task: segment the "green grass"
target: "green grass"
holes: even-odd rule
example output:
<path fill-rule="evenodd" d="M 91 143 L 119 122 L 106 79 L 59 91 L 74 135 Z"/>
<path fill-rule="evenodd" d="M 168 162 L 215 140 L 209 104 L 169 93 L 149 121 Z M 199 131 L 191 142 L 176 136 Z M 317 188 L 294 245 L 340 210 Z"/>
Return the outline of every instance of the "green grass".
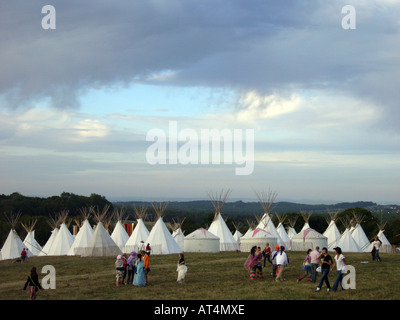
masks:
<path fill-rule="evenodd" d="M 345 254 L 348 263 L 356 268 L 356 289 L 327 294 L 325 286 L 320 293 L 315 293 L 316 284 L 309 283 L 305 280 L 297 284 L 296 279 L 302 272 L 301 267 L 305 254 L 301 252 L 288 252 L 291 264 L 286 271 L 286 281 L 277 283 L 271 275 L 271 269 L 269 265 L 264 270 L 265 279 L 250 280 L 247 272 L 243 267 L 248 253 L 185 254 L 188 270 L 186 281 L 183 285 L 176 282 L 178 255 L 150 256 L 149 286 L 145 287 L 135 287 L 131 285 L 116 287 L 114 266 L 115 258 L 45 257 L 35 257 L 23 264 L 10 261 L 0 261 L 0 300 L 25 300 L 29 298 L 28 290 L 23 294 L 22 289 L 32 265 L 37 267 L 41 281 L 45 275 L 40 273 L 43 265 L 54 265 L 56 272 L 56 289 L 39 291 L 37 300 L 119 300 L 124 299 L 147 300 L 299 300 L 353 300 L 400 299 L 400 254 L 381 254 L 383 263 L 372 262 L 369 254 Z M 335 272 L 329 276 L 332 285 L 335 278 Z"/>

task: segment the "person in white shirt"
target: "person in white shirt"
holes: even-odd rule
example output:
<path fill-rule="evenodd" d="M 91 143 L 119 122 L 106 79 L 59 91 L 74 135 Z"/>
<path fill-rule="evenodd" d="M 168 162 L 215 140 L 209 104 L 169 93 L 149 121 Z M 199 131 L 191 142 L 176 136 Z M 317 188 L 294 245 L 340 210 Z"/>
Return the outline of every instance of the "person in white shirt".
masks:
<path fill-rule="evenodd" d="M 347 263 L 345 257 L 342 253 L 342 251 L 340 247 L 335 247 L 334 250 L 336 254 L 334 260 L 331 270 L 332 271 L 336 265 L 337 271 L 337 276 L 334 284 L 331 291 L 336 293 L 339 283 L 340 283 L 343 291 L 344 289 L 342 283 L 343 274 L 346 272 L 346 267 Z"/>
<path fill-rule="evenodd" d="M 374 261 L 375 260 L 381 262 L 382 262 L 382 261 L 379 255 L 379 250 L 382 244 L 381 240 L 376 236 L 375 237 L 375 241 L 374 239 L 373 245 L 375 249 Z"/>
<path fill-rule="evenodd" d="M 276 255 L 276 263 L 278 270 L 278 274 L 276 277 L 276 281 L 282 280 L 286 280 L 284 278 L 284 270 L 287 266 L 289 264 L 289 260 L 287 255 L 285 251 L 285 247 L 283 246 L 281 246 L 279 251 Z"/>

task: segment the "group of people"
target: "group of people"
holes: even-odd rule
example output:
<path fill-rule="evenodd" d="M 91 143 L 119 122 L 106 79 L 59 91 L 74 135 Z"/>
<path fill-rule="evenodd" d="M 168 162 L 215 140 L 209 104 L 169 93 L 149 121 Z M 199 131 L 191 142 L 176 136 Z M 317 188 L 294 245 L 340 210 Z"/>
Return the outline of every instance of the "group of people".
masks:
<path fill-rule="evenodd" d="M 116 276 L 116 286 L 125 285 L 131 283 L 135 286 L 146 286 L 148 283 L 148 275 L 150 271 L 150 251 L 140 251 L 140 253 L 136 253 L 135 251 L 132 251 L 128 258 L 127 254 L 118 255 L 115 262 Z M 177 268 L 178 275 L 177 282 L 184 283 L 187 271 L 187 267 L 185 261 L 183 253 L 180 253 Z"/>
<path fill-rule="evenodd" d="M 314 292 L 320 292 L 323 285 L 325 283 L 327 287 L 327 292 L 336 292 L 339 285 L 340 284 L 343 291 L 342 281 L 343 275 L 346 271 L 346 266 L 347 264 L 345 256 L 343 255 L 340 247 L 334 247 L 335 254 L 334 259 L 328 254 L 328 249 L 324 247 L 320 253 L 318 245 L 314 250 L 308 249 L 305 260 L 304 260 L 302 269 L 304 270 L 304 273 L 297 278 L 298 283 L 303 279 L 308 276 L 308 282 L 316 283 L 317 279 L 317 275 L 320 271 L 321 277 L 318 286 Z M 334 270 L 335 266 L 337 272 L 335 281 L 332 287 L 330 285 L 328 274 Z"/>
<path fill-rule="evenodd" d="M 346 267 L 347 263 L 340 247 L 334 247 L 335 255 L 333 259 L 328 253 L 328 249 L 324 247 L 321 252 L 318 246 L 314 250 L 308 249 L 302 266 L 303 274 L 296 278 L 298 283 L 302 280 L 307 277 L 309 282 L 317 283 L 317 274 L 321 272 L 321 277 L 316 292 L 320 292 L 324 283 L 326 284 L 328 292 L 336 292 L 340 283 L 343 291 L 342 282 L 343 275 L 346 271 Z M 264 278 L 263 271 L 263 266 L 266 267 L 266 260 L 272 265 L 272 275 L 277 282 L 286 280 L 284 276 L 285 270 L 288 266 L 290 262 L 284 246 L 276 246 L 272 253 L 268 242 L 263 250 L 257 246 L 253 246 L 247 259 L 244 266 L 248 271 L 251 280 Z M 331 288 L 328 275 L 333 271 L 335 267 L 337 272 L 335 282 Z"/>
<path fill-rule="evenodd" d="M 132 251 L 129 256 L 129 258 L 127 254 L 118 255 L 115 262 L 116 276 L 116 286 L 125 285 L 131 283 L 136 286 L 144 286 L 148 284 L 148 274 L 150 271 L 150 251 L 141 251 L 138 253 Z"/>
<path fill-rule="evenodd" d="M 261 252 L 261 248 L 257 246 L 254 246 L 251 248 L 249 256 L 244 265 L 244 266 L 248 271 L 250 275 L 250 279 L 253 280 L 257 278 L 264 278 L 263 271 L 263 266 L 266 267 L 266 260 L 272 265 L 272 271 L 271 275 L 275 278 L 276 281 L 281 281 L 285 280 L 284 275 L 285 268 L 290 264 L 289 259 L 284 246 L 276 246 L 274 251 L 272 253 L 268 242 L 265 247 Z"/>

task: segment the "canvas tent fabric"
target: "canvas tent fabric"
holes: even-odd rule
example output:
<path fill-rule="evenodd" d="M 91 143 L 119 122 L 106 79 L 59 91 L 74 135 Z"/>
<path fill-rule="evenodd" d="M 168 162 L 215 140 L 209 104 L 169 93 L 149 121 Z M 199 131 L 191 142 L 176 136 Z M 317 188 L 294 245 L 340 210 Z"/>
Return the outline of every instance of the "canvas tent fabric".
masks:
<path fill-rule="evenodd" d="M 337 245 L 337 241 L 341 236 L 341 234 L 334 220 L 331 220 L 327 228 L 323 234 L 325 236 L 328 238 L 328 250 L 332 250 Z"/>
<path fill-rule="evenodd" d="M 133 251 L 139 251 L 139 245 L 141 241 L 145 242 L 147 239 L 150 233 L 144 223 L 142 219 L 138 218 L 140 219 L 137 219 L 137 223 L 131 235 L 125 245 L 123 250 L 125 253 L 129 253 Z"/>
<path fill-rule="evenodd" d="M 239 250 L 239 246 L 237 242 L 231 233 L 224 220 L 222 217 L 221 213 L 218 213 L 211 224 L 208 229 L 208 231 L 220 238 L 220 251 L 237 251 Z"/>
<path fill-rule="evenodd" d="M 35 238 L 35 231 L 33 230 L 28 232 L 23 242 L 23 244 L 28 250 L 28 256 L 35 256 L 39 255 L 42 249 L 42 248 Z"/>
<path fill-rule="evenodd" d="M 182 250 L 174 239 L 163 221 L 162 217 L 160 216 L 155 224 L 151 230 L 149 235 L 145 242 L 150 244 L 151 248 L 151 254 L 160 255 L 181 253 Z"/>
<path fill-rule="evenodd" d="M 129 239 L 129 235 L 128 234 L 123 226 L 122 222 L 119 220 L 118 220 L 111 235 L 111 237 L 121 250 L 123 250 L 126 244 Z"/>
<path fill-rule="evenodd" d="M 172 234 L 172 236 L 177 243 L 183 252 L 184 246 L 184 236 L 183 232 L 181 228 L 177 228 Z"/>
<path fill-rule="evenodd" d="M 380 249 L 379 248 L 379 253 L 393 253 L 394 251 L 391 244 L 387 238 L 384 233 L 384 230 L 380 230 L 377 236 L 378 236 L 379 240 L 381 240 L 382 243 Z M 370 252 L 372 251 L 373 247 L 373 242 L 376 240 L 373 240 L 369 245 L 367 251 Z"/>
<path fill-rule="evenodd" d="M 108 231 L 106 230 L 100 221 L 95 228 L 93 235 L 90 240 L 86 248 L 82 252 L 81 256 L 85 257 L 92 256 L 116 256 L 122 253 L 120 249 L 111 237 Z"/>
<path fill-rule="evenodd" d="M 233 236 L 234 238 L 237 242 L 238 243 L 240 243 L 240 240 L 243 235 L 239 230 L 236 230 Z"/>
<path fill-rule="evenodd" d="M 264 213 L 264 214 L 261 219 L 256 228 L 257 229 L 263 229 L 267 231 L 277 238 L 277 245 L 281 246 L 285 244 L 284 240 L 281 238 L 271 218 L 268 214 Z"/>
<path fill-rule="evenodd" d="M 74 239 L 71 233 L 65 223 L 62 223 L 48 253 L 48 255 L 54 256 L 67 255 L 69 250 L 71 247 L 74 241 Z"/>
<path fill-rule="evenodd" d="M 328 247 L 328 241 L 327 237 L 321 234 L 312 228 L 308 228 L 301 231 L 296 235 L 292 237 L 291 242 L 291 251 L 306 251 L 309 249 L 314 249 L 318 246 L 321 250 L 324 247 Z"/>
<path fill-rule="evenodd" d="M 42 249 L 42 250 L 39 254 L 39 256 L 44 256 L 48 255 L 51 249 L 51 247 L 54 242 L 55 238 L 56 238 L 59 231 L 59 230 L 60 229 L 57 228 L 53 229 L 50 236 L 45 245 Z"/>
<path fill-rule="evenodd" d="M 354 229 L 351 233 L 352 236 L 362 252 L 367 252 L 370 244 L 370 242 L 367 237 L 363 229 L 360 224 L 357 224 Z"/>
<path fill-rule="evenodd" d="M 72 245 L 70 249 L 67 254 L 68 255 L 72 256 L 73 255 L 81 255 L 83 251 L 87 246 L 94 232 L 88 220 L 85 220 L 82 225 L 75 237 Z"/>
<path fill-rule="evenodd" d="M 343 233 L 336 243 L 336 246 L 341 248 L 342 252 L 362 252 L 360 248 L 357 243 L 352 236 L 350 229 L 351 228 L 347 228 Z"/>
<path fill-rule="evenodd" d="M 269 232 L 263 229 L 257 228 L 254 230 L 249 235 L 241 237 L 240 246 L 240 251 L 243 252 L 250 252 L 251 248 L 254 246 L 260 247 L 262 250 L 266 245 L 266 243 L 269 243 L 270 247 L 274 247 L 277 245 L 278 239 L 273 235 Z"/>
<path fill-rule="evenodd" d="M 184 252 L 202 252 L 215 253 L 220 252 L 220 238 L 207 230 L 203 228 L 199 228 L 188 235 L 184 239 Z"/>
<path fill-rule="evenodd" d="M 287 235 L 288 233 L 288 235 L 291 240 L 297 233 L 293 227 L 289 227 L 288 230 Z"/>
<path fill-rule="evenodd" d="M 23 249 L 25 247 L 22 241 L 19 236 L 15 230 L 16 229 L 11 229 L 5 241 L 1 250 L 1 259 L 4 260 L 19 258 Z"/>
<path fill-rule="evenodd" d="M 277 227 L 276 228 L 278 234 L 282 240 L 283 242 L 283 244 L 287 250 L 290 250 L 291 248 L 291 241 L 282 223 L 279 223 Z"/>

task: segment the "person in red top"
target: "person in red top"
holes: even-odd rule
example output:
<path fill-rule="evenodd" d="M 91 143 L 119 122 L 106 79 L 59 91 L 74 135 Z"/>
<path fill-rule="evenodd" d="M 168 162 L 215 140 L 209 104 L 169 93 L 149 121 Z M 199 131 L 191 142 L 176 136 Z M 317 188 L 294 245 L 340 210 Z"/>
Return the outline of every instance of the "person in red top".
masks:
<path fill-rule="evenodd" d="M 144 271 L 146 286 L 148 283 L 148 273 L 150 272 L 149 261 L 149 252 L 145 252 L 144 255 L 143 262 L 144 260 Z"/>
<path fill-rule="evenodd" d="M 265 268 L 266 264 L 266 260 L 268 259 L 268 260 L 272 265 L 271 259 L 270 261 L 271 248 L 269 247 L 269 243 L 266 243 L 266 247 L 264 248 L 262 253 L 264 257 L 264 261 L 263 264 Z"/>
<path fill-rule="evenodd" d="M 24 247 L 21 253 L 21 258 L 22 262 L 26 261 L 27 255 L 27 253 Z"/>

